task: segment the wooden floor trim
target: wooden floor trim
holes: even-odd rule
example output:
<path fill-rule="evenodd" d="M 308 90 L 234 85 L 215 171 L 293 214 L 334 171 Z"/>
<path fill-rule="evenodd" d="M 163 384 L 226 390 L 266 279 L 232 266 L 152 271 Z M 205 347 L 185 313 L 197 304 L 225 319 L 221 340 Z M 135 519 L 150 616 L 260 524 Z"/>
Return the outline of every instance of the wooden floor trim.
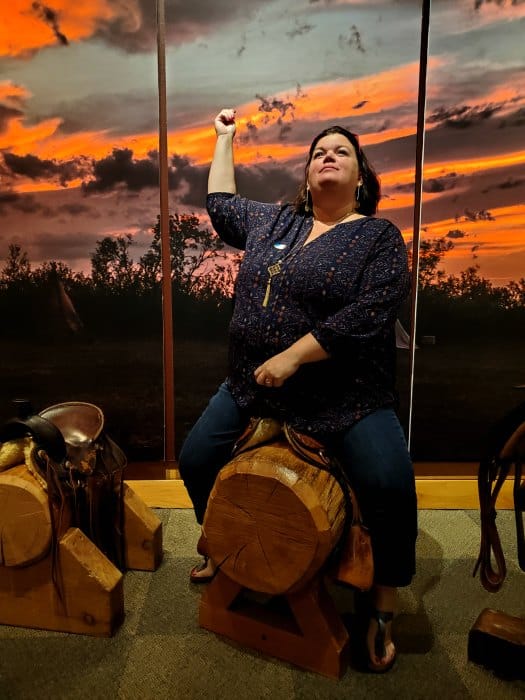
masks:
<path fill-rule="evenodd" d="M 479 504 L 477 486 L 477 480 L 473 478 L 462 478 L 458 477 L 448 478 L 422 477 L 416 479 L 416 485 L 419 509 L 479 509 Z M 180 479 L 152 480 L 137 480 L 127 480 L 129 485 L 142 499 L 148 506 L 158 508 L 191 508 L 192 504 L 183 483 Z M 513 509 L 512 480 L 508 480 L 504 485 L 499 495 L 497 505 L 499 510 Z"/>
<path fill-rule="evenodd" d="M 414 471 L 417 478 L 461 479 L 476 478 L 479 467 L 479 462 L 449 462 L 422 461 L 414 463 Z M 158 461 L 156 462 L 133 462 L 128 464 L 126 468 L 127 480 L 170 479 L 180 479 L 180 474 L 176 462 Z"/>

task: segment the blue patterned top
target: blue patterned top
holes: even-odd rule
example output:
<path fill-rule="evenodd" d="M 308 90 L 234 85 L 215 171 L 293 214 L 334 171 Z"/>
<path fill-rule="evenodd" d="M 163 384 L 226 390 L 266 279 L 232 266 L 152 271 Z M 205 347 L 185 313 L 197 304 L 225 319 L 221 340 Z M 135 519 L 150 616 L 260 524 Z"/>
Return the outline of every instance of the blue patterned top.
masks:
<path fill-rule="evenodd" d="M 207 208 L 213 226 L 224 242 L 245 252 L 236 282 L 234 311 L 230 326 L 229 374 L 227 383 L 237 404 L 255 415 L 276 415 L 300 430 L 321 434 L 343 431 L 373 410 L 395 404 L 395 324 L 398 308 L 409 292 L 409 278 L 405 244 L 397 227 L 385 219 L 366 217 L 337 225 L 304 246 L 313 222 L 311 215 L 297 214 L 293 206 L 261 203 L 226 193 L 208 194 Z M 310 331 L 331 357 L 327 360 L 305 364 L 279 388 L 267 388 L 256 384 L 253 371 L 270 357 L 284 350 Z M 269 277 L 268 267 L 281 260 L 282 271 L 272 278 L 268 303 L 263 305 Z"/>

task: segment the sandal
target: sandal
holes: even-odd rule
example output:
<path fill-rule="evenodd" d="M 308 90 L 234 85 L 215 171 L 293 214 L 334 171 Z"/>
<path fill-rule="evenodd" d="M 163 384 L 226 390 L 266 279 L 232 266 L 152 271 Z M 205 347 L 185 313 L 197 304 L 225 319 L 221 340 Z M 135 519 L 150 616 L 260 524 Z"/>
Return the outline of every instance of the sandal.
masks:
<path fill-rule="evenodd" d="M 375 620 L 378 626 L 374 641 L 374 648 L 375 656 L 383 660 L 387 655 L 385 643 L 386 633 L 386 625 L 393 620 L 393 612 L 381 611 L 374 609 L 369 620 Z M 369 656 L 368 662 L 368 671 L 375 673 L 386 673 L 392 668 L 396 660 L 397 655 L 395 649 L 393 655 L 388 664 L 375 664 Z"/>
<path fill-rule="evenodd" d="M 209 563 L 209 559 L 208 556 L 204 556 L 202 562 L 191 569 L 190 574 L 190 582 L 197 584 L 203 584 L 210 583 L 216 575 L 218 568 L 215 569 L 213 573 L 208 575 L 200 576 L 198 574 L 207 568 Z"/>

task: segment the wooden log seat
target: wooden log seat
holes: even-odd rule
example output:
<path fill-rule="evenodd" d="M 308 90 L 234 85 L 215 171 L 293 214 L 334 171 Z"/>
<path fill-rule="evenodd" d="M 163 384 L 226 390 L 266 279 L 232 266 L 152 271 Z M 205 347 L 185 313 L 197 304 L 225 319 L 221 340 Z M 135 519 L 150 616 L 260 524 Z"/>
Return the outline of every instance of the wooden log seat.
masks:
<path fill-rule="evenodd" d="M 31 564 L 45 556 L 51 547 L 52 535 L 51 519 L 47 495 L 23 464 L 0 474 L 0 566 L 23 566 Z"/>
<path fill-rule="evenodd" d="M 283 594 L 301 588 L 319 571 L 341 536 L 344 521 L 343 494 L 341 487 L 329 472 L 300 461 L 288 446 L 261 446 L 256 452 L 243 452 L 220 472 L 210 497 L 204 524 L 204 530 L 210 554 L 229 578 L 254 591 L 271 594 Z"/>
<path fill-rule="evenodd" d="M 123 590 L 123 574 L 76 523 L 73 508 L 74 499 L 69 492 L 67 480 L 58 490 L 51 491 L 45 478 L 34 466 L 35 445 L 30 437 L 23 437 L 0 444 L 0 624 L 4 624 L 110 637 L 122 622 L 124 615 Z M 162 560 L 162 523 L 126 483 L 121 482 L 123 567 L 154 571 Z"/>
<path fill-rule="evenodd" d="M 319 444 L 268 418 L 253 422 L 238 444 L 233 458 L 219 473 L 208 501 L 200 547 L 220 568 L 201 598 L 199 621 L 201 626 L 268 654 L 331 677 L 341 677 L 348 660 L 348 634 L 325 586 L 322 568 L 342 535 L 345 518 L 345 496 L 339 481 L 326 469 L 328 462 Z"/>

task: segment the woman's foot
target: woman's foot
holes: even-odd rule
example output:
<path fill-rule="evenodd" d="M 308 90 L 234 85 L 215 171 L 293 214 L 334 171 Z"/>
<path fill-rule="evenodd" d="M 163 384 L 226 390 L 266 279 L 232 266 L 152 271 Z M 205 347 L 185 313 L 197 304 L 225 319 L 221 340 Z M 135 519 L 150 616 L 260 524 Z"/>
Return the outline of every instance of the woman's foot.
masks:
<path fill-rule="evenodd" d="M 215 576 L 217 568 L 208 556 L 204 556 L 202 562 L 191 570 L 190 575 L 190 581 L 193 583 L 209 583 Z"/>
<path fill-rule="evenodd" d="M 371 672 L 378 673 L 384 673 L 390 670 L 394 664 L 396 659 L 396 651 L 395 646 L 392 640 L 391 631 L 393 617 L 393 613 L 389 611 L 382 611 L 374 609 L 371 613 L 367 636 L 368 664 L 368 668 Z"/>

